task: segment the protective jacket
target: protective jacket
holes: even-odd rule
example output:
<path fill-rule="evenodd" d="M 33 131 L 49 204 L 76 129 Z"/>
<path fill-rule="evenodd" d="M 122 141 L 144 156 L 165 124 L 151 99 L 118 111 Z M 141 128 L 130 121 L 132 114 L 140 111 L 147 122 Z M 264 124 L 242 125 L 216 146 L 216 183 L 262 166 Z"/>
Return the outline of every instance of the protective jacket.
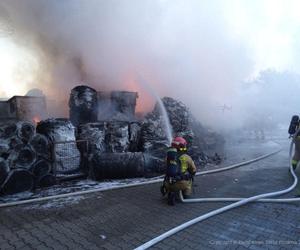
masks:
<path fill-rule="evenodd" d="M 165 186 L 168 192 L 176 192 L 180 190 L 182 191 L 184 195 L 190 195 L 192 192 L 192 177 L 196 172 L 197 170 L 193 160 L 192 159 L 187 153 L 183 153 L 178 157 L 178 161 L 180 165 L 181 175 L 181 177 L 175 181 L 169 181 L 167 177 L 165 180 Z"/>

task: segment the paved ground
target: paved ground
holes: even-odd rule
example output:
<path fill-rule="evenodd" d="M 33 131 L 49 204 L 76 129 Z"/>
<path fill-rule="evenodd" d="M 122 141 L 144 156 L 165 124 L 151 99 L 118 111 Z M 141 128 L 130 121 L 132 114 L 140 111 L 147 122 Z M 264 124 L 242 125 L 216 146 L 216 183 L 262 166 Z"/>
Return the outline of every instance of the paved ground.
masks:
<path fill-rule="evenodd" d="M 179 204 L 173 207 L 167 206 L 165 201 L 159 193 L 159 183 L 145 186 L 103 192 L 84 196 L 69 202 L 63 199 L 55 201 L 56 207 L 48 203 L 43 203 L 0 209 L 0 249 L 6 249 L 107 249 L 132 249 L 176 226 L 188 220 L 225 205 L 225 203 Z M 171 237 L 156 245 L 151 249 L 300 249 L 300 219 L 299 204 L 277 204 L 255 203 L 224 213 L 193 226 Z M 195 197 L 221 197 L 248 196 L 283 189 L 291 185 L 292 179 L 288 172 L 288 156 L 287 141 L 283 141 L 284 150 L 275 156 L 253 164 L 222 173 L 196 177 Z M 239 145 L 231 148 L 230 154 L 237 160 L 262 154 L 275 148 L 271 145 L 258 145 L 248 142 L 244 142 Z M 233 157 L 228 157 L 228 161 L 232 161 Z"/>

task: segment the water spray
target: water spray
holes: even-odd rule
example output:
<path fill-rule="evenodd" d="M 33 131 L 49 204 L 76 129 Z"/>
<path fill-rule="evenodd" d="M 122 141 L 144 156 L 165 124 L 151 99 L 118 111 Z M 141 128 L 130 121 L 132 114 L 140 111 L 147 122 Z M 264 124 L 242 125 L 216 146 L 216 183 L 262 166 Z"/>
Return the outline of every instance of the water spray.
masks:
<path fill-rule="evenodd" d="M 158 104 L 163 120 L 165 132 L 168 140 L 169 144 L 171 144 L 173 137 L 173 131 L 172 126 L 170 122 L 169 117 L 163 102 L 162 100 L 154 90 L 151 86 L 151 85 L 146 82 L 144 78 L 140 77 L 139 76 L 139 81 L 149 92 L 156 100 Z"/>

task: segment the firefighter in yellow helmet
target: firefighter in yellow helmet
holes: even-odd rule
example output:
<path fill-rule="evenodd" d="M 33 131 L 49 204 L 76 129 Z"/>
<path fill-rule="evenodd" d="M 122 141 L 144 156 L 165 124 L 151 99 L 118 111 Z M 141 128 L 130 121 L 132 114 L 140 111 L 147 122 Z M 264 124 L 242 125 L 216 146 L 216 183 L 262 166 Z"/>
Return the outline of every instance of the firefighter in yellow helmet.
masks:
<path fill-rule="evenodd" d="M 166 164 L 167 164 L 166 169 L 166 174 L 163 185 L 168 193 L 168 205 L 175 205 L 175 193 L 181 190 L 185 198 L 191 195 L 192 191 L 192 185 L 193 177 L 197 170 L 193 160 L 187 153 L 187 143 L 185 139 L 181 137 L 177 137 L 173 139 L 171 146 L 167 151 Z"/>

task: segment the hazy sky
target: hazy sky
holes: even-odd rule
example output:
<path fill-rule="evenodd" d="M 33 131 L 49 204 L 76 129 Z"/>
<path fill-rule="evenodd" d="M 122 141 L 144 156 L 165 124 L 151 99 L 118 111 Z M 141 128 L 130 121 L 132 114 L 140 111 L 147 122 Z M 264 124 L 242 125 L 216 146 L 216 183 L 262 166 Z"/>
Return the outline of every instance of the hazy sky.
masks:
<path fill-rule="evenodd" d="M 244 104 L 241 100 L 240 94 L 247 82 L 259 76 L 260 72 L 270 69 L 300 73 L 299 63 L 300 49 L 300 0 L 223 0 L 218 1 L 178 0 L 67 0 L 63 1 L 53 0 L 0 0 L 0 17 L 2 21 L 0 28 L 0 95 L 7 96 L 25 93 L 29 88 L 38 87 L 49 95 L 67 98 L 70 88 L 84 80 L 98 89 L 127 89 L 140 91 L 140 106 L 147 106 L 148 95 L 144 84 L 150 85 L 161 96 L 167 95 L 178 98 L 188 104 L 196 115 L 211 122 L 216 115 L 216 107 L 225 103 L 235 106 L 231 114 L 232 118 L 237 115 L 234 110 L 243 111 Z"/>

